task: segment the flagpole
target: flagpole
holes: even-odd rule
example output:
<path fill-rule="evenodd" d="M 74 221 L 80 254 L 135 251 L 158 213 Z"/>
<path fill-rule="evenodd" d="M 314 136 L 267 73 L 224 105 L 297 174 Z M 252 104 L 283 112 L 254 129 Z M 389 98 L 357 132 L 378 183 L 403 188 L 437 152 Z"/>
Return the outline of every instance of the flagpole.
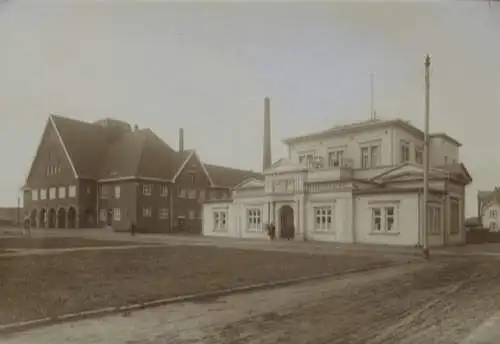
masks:
<path fill-rule="evenodd" d="M 425 58 L 425 113 L 424 136 L 424 192 L 423 199 L 424 197 L 423 216 L 423 253 L 425 258 L 429 260 L 430 254 L 428 243 L 428 217 L 429 183 L 428 177 L 429 173 L 429 132 L 430 110 L 430 74 L 429 76 L 431 60 L 428 53 Z"/>

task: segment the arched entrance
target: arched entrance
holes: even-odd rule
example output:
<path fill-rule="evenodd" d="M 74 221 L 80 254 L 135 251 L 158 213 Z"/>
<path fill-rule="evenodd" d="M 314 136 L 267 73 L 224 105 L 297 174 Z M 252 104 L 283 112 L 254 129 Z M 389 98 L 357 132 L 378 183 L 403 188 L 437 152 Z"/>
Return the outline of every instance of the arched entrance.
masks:
<path fill-rule="evenodd" d="M 35 209 L 33 209 L 30 214 L 30 227 L 35 228 L 37 224 L 37 210 Z"/>
<path fill-rule="evenodd" d="M 280 224 L 279 232 L 280 234 L 280 238 L 290 240 L 294 238 L 295 231 L 294 222 L 294 212 L 292 207 L 288 205 L 285 205 L 280 208 L 279 214 Z"/>
<path fill-rule="evenodd" d="M 60 228 L 66 228 L 66 212 L 65 208 L 59 208 L 57 215 L 57 227 Z"/>
<path fill-rule="evenodd" d="M 55 228 L 56 226 L 56 210 L 53 208 L 51 208 L 48 212 L 48 222 L 47 227 L 50 228 Z"/>
<path fill-rule="evenodd" d="M 67 228 L 76 228 L 76 210 L 74 207 L 70 207 L 68 210 L 67 215 Z"/>
<path fill-rule="evenodd" d="M 40 211 L 39 216 L 39 228 L 45 228 L 46 226 L 46 222 L 47 210 L 44 208 L 43 207 Z"/>

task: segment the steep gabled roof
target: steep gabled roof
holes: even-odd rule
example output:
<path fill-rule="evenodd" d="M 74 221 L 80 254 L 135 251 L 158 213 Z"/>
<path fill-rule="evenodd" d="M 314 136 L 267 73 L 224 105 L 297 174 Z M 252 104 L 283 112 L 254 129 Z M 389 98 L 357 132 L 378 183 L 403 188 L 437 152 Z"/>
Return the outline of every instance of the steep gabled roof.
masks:
<path fill-rule="evenodd" d="M 258 173 L 251 171 L 238 169 L 216 165 L 209 164 L 205 164 L 205 168 L 210 175 L 213 182 L 215 186 L 228 187 L 234 187 L 249 178 L 254 178 L 260 180 L 264 180 L 264 176 L 260 173 Z"/>
<path fill-rule="evenodd" d="M 109 146 L 108 141 L 110 137 L 107 129 L 101 126 L 73 119 L 55 115 L 51 115 L 51 119 L 69 156 L 70 161 L 73 165 L 76 173 L 78 177 L 91 178 L 95 178 L 98 172 L 100 164 Z"/>

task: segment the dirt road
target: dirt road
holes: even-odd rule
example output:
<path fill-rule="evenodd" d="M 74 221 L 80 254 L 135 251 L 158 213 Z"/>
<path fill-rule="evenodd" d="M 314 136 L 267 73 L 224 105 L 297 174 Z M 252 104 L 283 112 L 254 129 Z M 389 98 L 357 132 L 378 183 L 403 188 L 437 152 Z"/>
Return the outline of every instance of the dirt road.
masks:
<path fill-rule="evenodd" d="M 346 276 L 341 278 L 242 295 L 235 295 L 201 303 L 185 303 L 127 314 L 46 327 L 0 339 L 0 343 L 11 344 L 79 343 L 178 344 L 196 343 L 213 344 L 234 344 L 245 343 L 258 344 L 285 343 L 289 344 L 380 343 L 458 343 L 463 344 L 500 342 L 495 333 L 500 317 L 497 313 L 500 309 L 500 261 L 489 258 L 448 259 Z"/>

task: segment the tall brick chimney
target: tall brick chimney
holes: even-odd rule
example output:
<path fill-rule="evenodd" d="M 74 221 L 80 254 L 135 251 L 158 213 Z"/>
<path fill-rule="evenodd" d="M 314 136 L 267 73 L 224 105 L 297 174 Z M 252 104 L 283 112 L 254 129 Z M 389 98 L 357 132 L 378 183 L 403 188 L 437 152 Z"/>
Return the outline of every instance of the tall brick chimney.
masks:
<path fill-rule="evenodd" d="M 179 144 L 178 148 L 179 152 L 183 152 L 184 150 L 184 132 L 183 128 L 180 128 L 179 131 Z"/>
<path fill-rule="evenodd" d="M 264 103 L 264 125 L 263 148 L 263 171 L 271 167 L 271 130 L 270 107 L 270 98 L 265 96 Z"/>

